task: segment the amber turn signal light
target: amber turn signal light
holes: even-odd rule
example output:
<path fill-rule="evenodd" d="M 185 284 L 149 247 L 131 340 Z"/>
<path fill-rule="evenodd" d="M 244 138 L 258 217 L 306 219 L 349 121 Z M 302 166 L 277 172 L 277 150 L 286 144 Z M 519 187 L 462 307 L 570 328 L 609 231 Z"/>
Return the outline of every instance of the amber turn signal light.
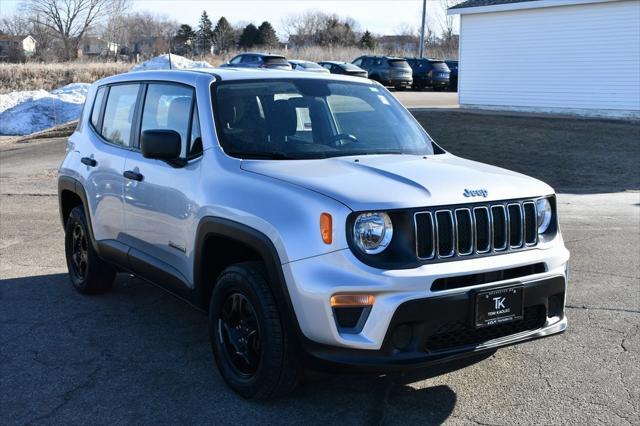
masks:
<path fill-rule="evenodd" d="M 320 216 L 320 229 L 323 242 L 327 244 L 332 244 L 332 216 L 328 213 L 322 213 Z"/>
<path fill-rule="evenodd" d="M 371 306 L 374 304 L 375 298 L 373 295 L 361 294 L 337 294 L 330 297 L 331 307 L 354 307 Z"/>

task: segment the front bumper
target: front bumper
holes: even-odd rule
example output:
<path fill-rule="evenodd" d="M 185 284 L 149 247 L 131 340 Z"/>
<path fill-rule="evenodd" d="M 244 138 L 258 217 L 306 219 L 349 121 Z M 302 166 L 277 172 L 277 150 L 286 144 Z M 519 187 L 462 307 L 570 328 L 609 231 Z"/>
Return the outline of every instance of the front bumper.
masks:
<path fill-rule="evenodd" d="M 435 88 L 444 88 L 449 86 L 450 82 L 448 79 L 446 80 L 432 80 L 431 85 Z"/>
<path fill-rule="evenodd" d="M 282 269 L 296 320 L 303 339 L 312 343 L 340 348 L 378 351 L 384 348 L 384 342 L 393 326 L 394 317 L 402 305 L 415 300 L 440 300 L 442 304 L 448 306 L 459 298 L 468 298 L 469 292 L 493 287 L 519 283 L 526 285 L 542 280 L 562 277 L 562 293 L 566 293 L 565 270 L 569 254 L 560 239 L 548 248 L 527 250 L 496 256 L 472 258 L 451 262 L 428 264 L 412 269 L 392 270 L 382 270 L 365 265 L 347 249 L 284 264 Z M 344 331 L 338 328 L 330 302 L 331 296 L 337 293 L 363 293 L 375 295 L 375 302 L 364 325 L 357 333 Z M 442 278 L 496 271 L 544 262 L 544 272 L 517 278 L 446 290 L 432 290 L 433 281 Z"/>
<path fill-rule="evenodd" d="M 529 282 L 524 284 L 525 320 L 475 330 L 472 324 L 475 290 L 453 295 L 419 299 L 406 302 L 400 305 L 394 314 L 380 350 L 372 351 L 344 348 L 307 342 L 304 346 L 307 364 L 319 368 L 335 370 L 378 372 L 403 371 L 420 368 L 494 351 L 498 348 L 563 332 L 567 326 L 567 320 L 564 314 L 565 276 L 558 276 Z M 399 348 L 397 335 L 400 330 L 403 335 L 402 348 Z"/>

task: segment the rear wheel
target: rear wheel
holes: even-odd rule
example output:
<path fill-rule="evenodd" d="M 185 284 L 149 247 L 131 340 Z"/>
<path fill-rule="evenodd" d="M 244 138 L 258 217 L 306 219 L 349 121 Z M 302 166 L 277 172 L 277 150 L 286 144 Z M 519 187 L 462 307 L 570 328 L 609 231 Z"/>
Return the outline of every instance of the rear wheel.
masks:
<path fill-rule="evenodd" d="M 289 393 L 297 383 L 300 371 L 289 340 L 286 334 L 273 296 L 267 282 L 264 266 L 258 262 L 244 262 L 229 267 L 218 278 L 210 301 L 209 320 L 210 337 L 213 351 L 217 365 L 224 380 L 233 390 L 245 398 L 254 399 L 269 399 Z"/>
<path fill-rule="evenodd" d="M 65 232 L 65 252 L 68 269 L 71 281 L 75 289 L 81 293 L 86 294 L 94 294 L 106 292 L 111 288 L 117 271 L 110 265 L 100 259 L 93 247 L 88 230 L 88 223 L 83 208 L 79 206 L 72 210 L 67 221 Z"/>

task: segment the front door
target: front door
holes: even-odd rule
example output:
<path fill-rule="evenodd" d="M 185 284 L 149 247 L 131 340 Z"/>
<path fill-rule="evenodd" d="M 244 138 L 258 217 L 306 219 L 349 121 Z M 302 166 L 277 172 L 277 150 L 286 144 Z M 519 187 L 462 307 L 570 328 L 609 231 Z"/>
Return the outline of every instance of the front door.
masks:
<path fill-rule="evenodd" d="M 130 152 L 133 117 L 140 88 L 140 84 L 118 84 L 110 87 L 104 86 L 99 88 L 96 94 L 89 124 L 93 128 L 86 132 L 92 143 L 78 145 L 85 169 L 83 185 L 87 195 L 93 232 L 96 240 L 120 240 L 124 229 L 123 209 L 124 211 L 123 192 L 124 180 L 123 173 L 126 159 Z"/>
<path fill-rule="evenodd" d="M 180 134 L 182 144 L 181 159 L 186 161 L 169 163 L 164 161 L 144 158 L 139 150 L 131 152 L 125 163 L 125 172 L 131 172 L 124 184 L 126 243 L 143 253 L 155 264 L 172 273 L 187 283 L 193 282 L 192 274 L 193 236 L 197 228 L 196 215 L 198 206 L 194 200 L 200 179 L 202 148 L 194 89 L 188 86 L 170 83 L 153 83 L 147 85 L 141 118 L 141 131 L 156 129 L 174 130 Z"/>

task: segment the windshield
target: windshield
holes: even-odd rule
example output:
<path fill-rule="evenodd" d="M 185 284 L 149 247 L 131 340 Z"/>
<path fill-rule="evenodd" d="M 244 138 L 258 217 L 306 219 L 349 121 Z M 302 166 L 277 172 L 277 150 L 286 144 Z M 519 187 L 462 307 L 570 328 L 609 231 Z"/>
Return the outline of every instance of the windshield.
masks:
<path fill-rule="evenodd" d="M 212 91 L 218 138 L 223 149 L 229 155 L 241 158 L 294 159 L 324 158 L 350 155 L 399 154 L 429 155 L 434 153 L 434 144 L 425 131 L 387 90 L 369 84 L 315 79 L 273 79 L 275 80 L 222 82 L 214 85 Z"/>

